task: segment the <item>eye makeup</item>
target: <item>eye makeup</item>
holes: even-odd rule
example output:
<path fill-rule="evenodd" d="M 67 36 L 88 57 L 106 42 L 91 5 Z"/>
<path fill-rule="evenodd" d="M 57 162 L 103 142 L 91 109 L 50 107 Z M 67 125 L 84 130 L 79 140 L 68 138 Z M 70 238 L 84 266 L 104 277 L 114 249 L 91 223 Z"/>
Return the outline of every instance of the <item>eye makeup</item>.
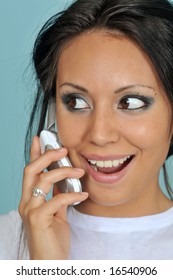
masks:
<path fill-rule="evenodd" d="M 154 103 L 155 99 L 153 97 L 144 95 L 139 93 L 127 94 L 121 98 L 118 104 L 118 109 L 129 111 L 145 110 L 147 109 Z"/>
<path fill-rule="evenodd" d="M 131 93 L 123 93 L 123 95 L 121 98 L 119 97 L 117 102 L 115 103 L 118 103 L 117 108 L 117 109 L 127 111 L 134 111 L 147 110 L 155 102 L 155 98 L 154 97 L 139 93 L 139 92 Z M 62 102 L 67 110 L 71 112 L 78 112 L 76 111 L 83 112 L 92 108 L 91 107 L 86 100 L 83 95 L 73 92 L 64 92 L 66 93 L 62 93 L 61 98 Z"/>
<path fill-rule="evenodd" d="M 61 97 L 62 103 L 65 105 L 66 109 L 72 112 L 75 111 L 83 111 L 89 109 L 90 109 L 90 107 L 87 102 L 84 98 L 84 97 L 77 93 L 63 93 Z"/>

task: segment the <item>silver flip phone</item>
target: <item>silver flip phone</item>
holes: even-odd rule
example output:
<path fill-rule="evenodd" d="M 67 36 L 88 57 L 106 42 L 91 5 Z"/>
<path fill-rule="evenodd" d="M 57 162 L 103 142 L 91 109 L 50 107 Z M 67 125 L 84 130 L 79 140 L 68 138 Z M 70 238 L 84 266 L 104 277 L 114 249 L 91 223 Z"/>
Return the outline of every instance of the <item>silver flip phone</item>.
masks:
<path fill-rule="evenodd" d="M 40 139 L 41 153 L 43 153 L 47 150 L 53 149 L 57 149 L 62 147 L 58 139 L 57 134 L 55 131 L 55 102 L 53 98 L 49 101 L 47 119 L 47 128 L 46 130 L 42 130 L 40 134 Z M 71 178 L 67 178 L 57 183 L 59 191 L 63 193 L 76 192 L 82 192 L 82 187 L 79 179 Z M 67 156 L 55 162 L 54 162 L 46 169 L 51 170 L 56 168 L 60 168 L 66 166 L 72 167 L 70 166 L 72 166 Z"/>

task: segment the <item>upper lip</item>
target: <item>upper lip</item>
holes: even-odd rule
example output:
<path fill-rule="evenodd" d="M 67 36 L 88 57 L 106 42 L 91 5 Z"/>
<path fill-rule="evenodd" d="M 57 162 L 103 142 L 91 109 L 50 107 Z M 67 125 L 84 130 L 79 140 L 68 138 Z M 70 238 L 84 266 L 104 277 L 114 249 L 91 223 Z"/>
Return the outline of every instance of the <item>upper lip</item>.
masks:
<path fill-rule="evenodd" d="M 84 157 L 88 160 L 104 161 L 109 160 L 118 160 L 129 156 L 133 156 L 132 154 L 116 155 L 107 155 L 103 156 L 94 154 L 86 154 L 82 156 Z"/>

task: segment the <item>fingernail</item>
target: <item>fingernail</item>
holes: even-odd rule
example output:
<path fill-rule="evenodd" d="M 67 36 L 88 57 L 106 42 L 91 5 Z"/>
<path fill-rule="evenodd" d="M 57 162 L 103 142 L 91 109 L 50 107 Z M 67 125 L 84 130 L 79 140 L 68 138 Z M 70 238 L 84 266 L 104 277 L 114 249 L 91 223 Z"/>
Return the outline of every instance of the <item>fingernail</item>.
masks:
<path fill-rule="evenodd" d="M 82 195 L 87 196 L 88 196 L 88 192 L 81 192 Z"/>
<path fill-rule="evenodd" d="M 73 169 L 77 172 L 81 172 L 80 173 L 85 170 L 82 170 L 84 169 L 79 168 L 75 168 Z"/>
<path fill-rule="evenodd" d="M 60 149 L 56 149 L 58 153 L 64 153 L 66 150 L 66 148 L 58 148 Z"/>

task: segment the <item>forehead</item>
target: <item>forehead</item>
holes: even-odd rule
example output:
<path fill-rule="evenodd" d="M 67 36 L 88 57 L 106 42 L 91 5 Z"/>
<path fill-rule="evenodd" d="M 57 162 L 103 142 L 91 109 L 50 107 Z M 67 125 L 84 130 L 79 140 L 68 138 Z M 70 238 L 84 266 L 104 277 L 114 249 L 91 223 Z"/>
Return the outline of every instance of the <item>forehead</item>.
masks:
<path fill-rule="evenodd" d="M 155 87 L 157 91 L 160 87 L 160 83 L 155 70 L 151 62 L 145 53 L 136 43 L 124 36 L 118 36 L 101 31 L 94 31 L 89 33 L 83 34 L 71 40 L 64 46 L 58 62 L 58 81 L 63 82 L 67 80 L 77 83 L 82 83 L 84 87 L 94 83 L 101 87 L 102 87 L 106 84 L 110 84 L 114 83 L 114 87 L 125 86 L 128 84 L 146 84 L 153 87 Z"/>

